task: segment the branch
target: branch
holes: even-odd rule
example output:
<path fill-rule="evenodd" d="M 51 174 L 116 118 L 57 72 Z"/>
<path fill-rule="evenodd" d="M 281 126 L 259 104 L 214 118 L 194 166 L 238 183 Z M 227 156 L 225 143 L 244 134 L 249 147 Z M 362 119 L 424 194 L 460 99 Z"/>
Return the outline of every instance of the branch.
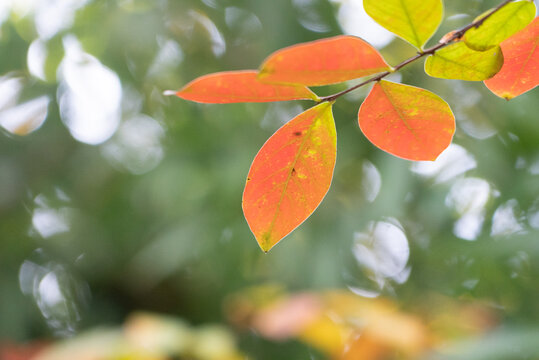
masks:
<path fill-rule="evenodd" d="M 369 83 L 379 81 L 390 74 L 399 70 L 409 64 L 425 56 L 435 54 L 436 51 L 445 47 L 452 43 L 453 41 L 461 39 L 467 31 L 474 27 L 477 28 L 492 15 L 508 4 L 515 0 L 505 0 L 485 16 L 457 30 L 451 32 L 442 37 L 437 44 L 423 51 L 421 51 L 412 57 L 403 61 L 397 65 L 390 71 L 385 71 L 352 87 L 332 95 L 321 97 L 318 103 L 332 101 L 334 101 L 338 98 Z"/>

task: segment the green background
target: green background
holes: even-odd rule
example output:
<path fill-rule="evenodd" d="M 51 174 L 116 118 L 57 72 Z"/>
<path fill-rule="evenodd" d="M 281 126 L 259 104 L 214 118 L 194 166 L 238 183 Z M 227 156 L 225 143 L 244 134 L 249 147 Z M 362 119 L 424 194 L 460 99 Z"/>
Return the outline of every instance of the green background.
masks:
<path fill-rule="evenodd" d="M 240 208 L 243 185 L 252 159 L 267 138 L 286 121 L 313 104 L 308 102 L 265 104 L 202 105 L 163 95 L 164 90 L 177 89 L 196 77 L 215 71 L 256 69 L 265 57 L 281 47 L 343 33 L 338 19 L 339 3 L 326 1 L 138 0 L 113 1 L 93 0 L 73 11 L 72 21 L 45 39 L 36 26 L 38 10 L 26 12 L 11 8 L 0 28 L 0 76 L 19 78 L 23 86 L 18 104 L 45 95 L 51 99 L 44 125 L 26 136 L 17 136 L 2 128 L 0 135 L 0 339 L 23 341 L 39 338 L 61 338 L 101 324 L 120 324 L 130 312 L 140 309 L 176 315 L 193 324 L 226 323 L 222 305 L 227 296 L 248 287 L 268 283 L 282 284 L 289 292 L 353 287 L 376 292 L 396 302 L 402 309 L 414 309 L 432 294 L 444 295 L 458 302 L 479 300 L 499 316 L 496 328 L 482 339 L 472 339 L 459 358 L 533 359 L 539 356 L 534 334 L 539 331 L 539 93 L 536 89 L 509 102 L 492 95 L 483 84 L 428 78 L 420 61 L 400 71 L 402 82 L 432 90 L 450 103 L 458 122 L 453 143 L 461 147 L 435 175 L 422 175 L 411 162 L 394 157 L 374 147 L 359 131 L 356 112 L 367 91 L 363 89 L 337 101 L 334 107 L 338 138 L 338 157 L 332 187 L 315 214 L 267 254 L 261 252 L 244 219 Z M 77 38 L 85 52 L 117 75 L 122 87 L 120 126 L 143 115 L 149 128 L 139 128 L 139 143 L 122 139 L 118 132 L 100 145 L 77 141 L 62 120 L 59 99 L 65 85 L 60 66 L 67 40 Z M 359 263 L 352 249 L 372 221 L 398 223 L 409 243 L 409 277 L 402 284 Z M 255 359 L 310 358 L 309 346 L 294 342 L 272 343 L 251 334 L 238 334 L 240 349 Z M 497 1 L 446 1 L 444 22 L 429 44 L 434 44 L 443 34 L 466 24 Z M 39 282 L 51 271 L 65 301 L 55 307 L 40 304 Z M 27 64 L 29 45 L 41 36 L 47 52 L 41 80 L 29 71 Z M 414 54 L 414 49 L 398 38 L 379 50 L 392 66 Z M 46 237 L 35 225 L 37 211 L 60 219 L 65 227 Z M 477 233 L 466 241 L 454 228 L 466 213 L 476 221 Z M 344 89 L 343 84 L 314 90 L 323 96 Z M 111 145 L 123 156 L 111 161 Z M 374 167 L 380 176 L 380 189 L 376 196 L 377 175 L 371 175 Z M 487 197 L 481 203 L 475 190 Z M 462 163 L 473 158 L 468 169 Z"/>

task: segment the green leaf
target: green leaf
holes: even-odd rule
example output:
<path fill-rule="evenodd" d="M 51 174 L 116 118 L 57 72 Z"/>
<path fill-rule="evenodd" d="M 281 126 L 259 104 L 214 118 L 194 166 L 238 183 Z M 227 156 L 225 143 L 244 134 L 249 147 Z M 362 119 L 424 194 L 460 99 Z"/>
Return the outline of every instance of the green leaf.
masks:
<path fill-rule="evenodd" d="M 364 0 L 363 3 L 366 13 L 382 26 L 410 43 L 420 49 L 435 32 L 442 21 L 443 13 L 443 5 L 442 0 Z"/>
<path fill-rule="evenodd" d="M 473 50 L 467 47 L 464 42 L 457 42 L 439 50 L 435 54 L 428 57 L 425 63 L 425 72 L 429 75 L 433 77 L 449 79 L 455 79 L 471 81 L 481 81 L 492 77 L 500 70 L 503 64 L 503 56 L 500 47 L 496 46 L 490 50 L 482 52 Z"/>
<path fill-rule="evenodd" d="M 475 50 L 482 51 L 487 50 L 501 43 L 501 42 L 522 29 L 534 19 L 536 12 L 536 7 L 534 3 L 529 1 L 518 1 L 505 6 L 485 20 L 483 24 L 476 28 L 472 28 L 465 33 L 464 40 L 467 46 Z M 493 10 L 489 10 L 488 12 L 480 16 L 477 20 L 489 14 Z"/>

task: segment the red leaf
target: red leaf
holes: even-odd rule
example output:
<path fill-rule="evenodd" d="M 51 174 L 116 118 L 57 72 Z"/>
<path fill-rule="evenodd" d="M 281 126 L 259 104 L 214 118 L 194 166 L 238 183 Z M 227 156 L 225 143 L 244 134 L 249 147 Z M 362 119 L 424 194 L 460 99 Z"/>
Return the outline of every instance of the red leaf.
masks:
<path fill-rule="evenodd" d="M 305 111 L 280 128 L 275 134 L 270 137 L 257 154 L 250 168 L 243 196 L 243 209 L 245 217 L 262 250 L 266 252 L 310 216 L 320 203 L 330 187 L 336 158 L 336 137 L 335 126 L 331 109 L 332 103 L 325 102 Z"/>
<path fill-rule="evenodd" d="M 267 58 L 261 66 L 259 78 L 265 82 L 296 84 L 311 86 L 333 84 L 389 70 L 389 67 L 377 50 L 362 39 L 351 36 L 337 36 L 331 38 L 295 45 L 276 51 Z"/>
<path fill-rule="evenodd" d="M 444 100 L 429 91 L 415 87 L 382 80 L 374 85 L 371 91 L 361 106 L 358 115 L 359 125 L 364 134 L 374 145 L 391 154 L 409 160 L 435 160 L 442 151 L 450 145 L 455 129 L 455 119 L 449 106 Z"/>
<path fill-rule="evenodd" d="M 303 99 L 318 100 L 317 96 L 304 86 L 296 85 L 279 85 L 263 83 L 257 79 L 257 71 L 253 70 L 247 70 L 243 71 L 234 71 L 209 74 L 198 78 L 192 81 L 176 93 L 177 96 L 186 100 L 204 103 L 227 103 L 250 102 L 268 102 L 290 100 L 299 100 Z"/>
<path fill-rule="evenodd" d="M 485 81 L 484 82 L 488 89 L 498 96 L 509 100 L 530 90 L 539 85 L 539 18 L 537 17 L 529 25 L 513 36 L 505 40 L 500 44 L 505 60 L 502 69 L 492 78 Z"/>
<path fill-rule="evenodd" d="M 25 345 L 18 345 L 7 343 L 0 343 L 0 360 L 30 360 L 36 358 L 38 354 L 47 348 L 49 344 L 42 341 L 34 341 L 30 343 Z"/>

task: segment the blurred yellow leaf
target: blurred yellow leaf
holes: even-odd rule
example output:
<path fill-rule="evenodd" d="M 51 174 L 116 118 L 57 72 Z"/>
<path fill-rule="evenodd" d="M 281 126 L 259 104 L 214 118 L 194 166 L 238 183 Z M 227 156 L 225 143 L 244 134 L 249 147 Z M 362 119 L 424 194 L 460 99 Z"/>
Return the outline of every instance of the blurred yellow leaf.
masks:
<path fill-rule="evenodd" d="M 310 344 L 314 347 L 325 353 L 329 354 L 333 356 L 337 356 L 342 352 L 350 333 L 350 330 L 335 322 L 331 317 L 324 313 L 321 313 L 317 319 L 310 323 L 300 332 L 298 337 L 305 342 Z"/>
<path fill-rule="evenodd" d="M 186 358 L 194 360 L 244 360 L 244 356 L 238 351 L 233 334 L 225 327 L 218 325 L 208 325 L 195 328 L 191 327 L 180 319 L 168 316 L 145 313 L 137 313 L 129 317 L 122 331 L 117 329 L 97 329 L 78 335 L 73 338 L 53 344 L 32 360 L 167 360 L 173 357 Z"/>
<path fill-rule="evenodd" d="M 183 353 L 189 349 L 193 342 L 194 337 L 188 325 L 182 321 L 169 317 L 146 313 L 135 313 L 128 318 L 124 327 L 124 331 L 127 339 L 130 343 L 135 344 L 154 354 L 178 354 Z"/>

